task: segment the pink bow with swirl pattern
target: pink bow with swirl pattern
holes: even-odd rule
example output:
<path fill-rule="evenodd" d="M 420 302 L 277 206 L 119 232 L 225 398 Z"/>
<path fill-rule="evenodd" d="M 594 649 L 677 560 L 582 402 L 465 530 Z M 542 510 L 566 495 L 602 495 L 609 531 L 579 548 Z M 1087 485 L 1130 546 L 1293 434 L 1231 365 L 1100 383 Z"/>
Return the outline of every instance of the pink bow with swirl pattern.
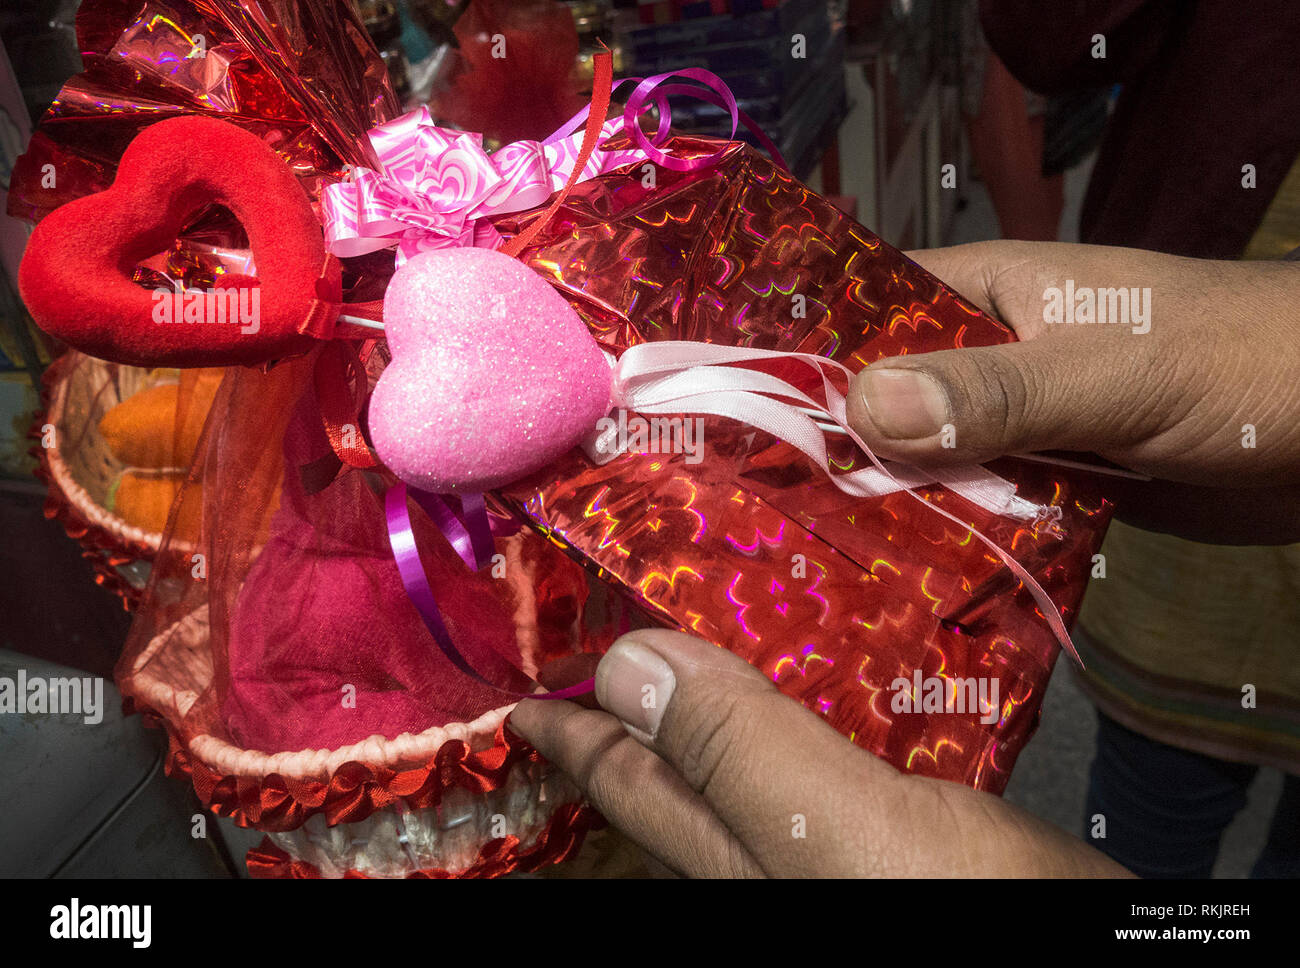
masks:
<path fill-rule="evenodd" d="M 369 136 L 380 163 L 380 169 L 356 168 L 349 180 L 326 187 L 321 201 L 328 248 L 337 257 L 352 257 L 397 244 L 397 265 L 418 253 L 444 247 L 498 247 L 502 238 L 488 221 L 491 217 L 538 206 L 564 185 L 580 153 L 583 131 L 563 135 L 564 128 L 545 142 L 523 141 L 506 145 L 489 156 L 482 148 L 482 135 L 438 127 L 424 107 L 372 129 Z M 594 151 L 579 175 L 582 181 L 646 159 L 642 150 Z M 602 142 L 620 131 L 625 120 L 615 117 L 602 126 Z"/>

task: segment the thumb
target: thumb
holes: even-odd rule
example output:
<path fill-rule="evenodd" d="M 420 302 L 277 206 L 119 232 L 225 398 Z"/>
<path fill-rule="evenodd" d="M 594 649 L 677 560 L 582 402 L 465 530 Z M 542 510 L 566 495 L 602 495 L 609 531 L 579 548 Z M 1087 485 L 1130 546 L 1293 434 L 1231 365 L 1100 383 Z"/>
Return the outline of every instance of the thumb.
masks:
<path fill-rule="evenodd" d="M 979 462 L 1008 454 L 1051 449 L 1108 452 L 1124 451 L 1160 433 L 1169 412 L 1157 404 L 1173 387 L 1178 375 L 1168 356 L 1159 367 L 1160 346 L 1149 334 L 1131 340 L 1120 334 L 1094 332 L 1001 345 L 903 356 L 878 361 L 855 375 L 848 399 L 848 421 L 874 451 L 892 459 L 934 464 Z"/>
<path fill-rule="evenodd" d="M 732 652 L 684 634 L 660 628 L 631 632 L 613 645 L 596 670 L 596 695 L 602 706 L 621 720 L 631 734 L 663 758 L 704 801 L 766 873 L 783 876 L 812 871 L 845 873 L 861 869 L 865 857 L 845 850 L 845 841 L 829 832 L 841 830 L 865 800 L 895 796 L 906 778 L 880 760 L 866 755 L 816 715 L 777 691 L 771 680 Z M 822 835 L 792 837 L 792 818 Z"/>

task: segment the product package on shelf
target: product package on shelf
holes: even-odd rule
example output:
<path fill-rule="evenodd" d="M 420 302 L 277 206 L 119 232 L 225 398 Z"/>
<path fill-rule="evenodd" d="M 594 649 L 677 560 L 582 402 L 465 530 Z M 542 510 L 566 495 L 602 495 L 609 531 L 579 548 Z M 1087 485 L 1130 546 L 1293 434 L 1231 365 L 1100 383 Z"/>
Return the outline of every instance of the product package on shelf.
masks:
<path fill-rule="evenodd" d="M 722 77 L 739 101 L 740 107 L 763 127 L 796 172 L 807 174 L 816 165 L 815 152 L 818 136 L 848 113 L 844 77 L 844 32 L 824 0 L 789 0 L 771 4 L 719 4 L 719 10 L 686 9 L 686 16 L 629 30 L 625 38 L 628 57 L 637 74 L 649 75 L 701 66 Z M 673 115 L 679 129 L 695 134 L 727 136 L 727 112 L 708 103 L 684 106 Z M 739 136 L 754 143 L 742 130 Z"/>

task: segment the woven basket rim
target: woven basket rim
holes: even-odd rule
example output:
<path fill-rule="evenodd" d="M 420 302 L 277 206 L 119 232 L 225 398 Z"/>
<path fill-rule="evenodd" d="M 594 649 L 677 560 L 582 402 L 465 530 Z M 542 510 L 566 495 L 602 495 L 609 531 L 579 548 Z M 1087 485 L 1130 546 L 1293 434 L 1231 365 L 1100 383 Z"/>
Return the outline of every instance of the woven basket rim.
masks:
<path fill-rule="evenodd" d="M 467 723 L 456 722 L 432 727 L 417 734 L 405 733 L 389 740 L 378 733 L 342 747 L 273 752 L 245 749 L 211 734 L 196 734 L 185 746 L 211 769 L 224 775 L 259 778 L 275 775 L 295 779 L 328 781 L 343 764 L 360 761 L 370 767 L 402 772 L 432 761 L 445 744 L 459 739 L 472 751 L 494 747 L 496 732 L 518 702 L 514 701 L 492 709 Z M 198 697 L 194 692 L 180 695 L 165 683 L 147 674 L 146 665 L 176 635 L 207 636 L 207 607 L 206 603 L 157 634 L 137 657 L 130 671 L 132 689 L 145 706 L 157 711 L 174 710 L 183 719 Z"/>
<path fill-rule="evenodd" d="M 160 532 L 148 531 L 133 525 L 109 511 L 91 497 L 89 493 L 74 477 L 60 450 L 59 441 L 63 435 L 61 426 L 69 383 L 78 368 L 74 367 L 58 376 L 54 384 L 47 419 L 56 429 L 53 446 L 46 448 L 51 476 L 70 503 L 92 523 L 135 544 L 157 551 L 161 546 L 165 536 Z"/>
<path fill-rule="evenodd" d="M 151 531 L 132 525 L 100 504 L 76 479 L 58 444 L 63 435 L 62 423 L 70 381 L 80 368 L 73 365 L 57 375 L 51 389 L 49 406 L 45 420 L 56 428 L 52 446 L 44 448 L 51 480 L 72 506 L 90 523 L 119 538 L 125 543 L 133 547 L 128 550 L 144 552 L 138 556 L 149 560 L 160 551 L 167 536 L 163 532 Z M 173 547 L 183 552 L 193 551 L 195 545 L 187 541 L 173 541 Z M 82 359 L 102 364 L 106 361 L 83 355 Z"/>

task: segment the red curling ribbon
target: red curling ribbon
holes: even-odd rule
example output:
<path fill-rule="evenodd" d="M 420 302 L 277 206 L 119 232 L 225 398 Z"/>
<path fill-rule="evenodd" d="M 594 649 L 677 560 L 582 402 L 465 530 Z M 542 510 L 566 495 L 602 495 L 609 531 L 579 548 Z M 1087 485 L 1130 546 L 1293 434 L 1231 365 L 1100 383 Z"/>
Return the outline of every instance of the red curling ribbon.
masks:
<path fill-rule="evenodd" d="M 354 346 L 344 342 L 336 341 L 325 346 L 318 357 L 314 373 L 314 383 L 323 424 L 333 452 L 343 464 L 353 468 L 366 469 L 377 467 L 379 463 L 371 452 L 361 432 L 360 414 L 368 392 L 368 378 Z M 347 373 L 351 369 L 354 387 L 349 395 Z"/>
<path fill-rule="evenodd" d="M 609 105 L 612 91 L 612 53 L 606 48 L 595 55 L 593 88 L 581 150 L 565 183 L 542 215 L 533 221 L 530 226 L 505 244 L 501 250 L 508 255 L 517 257 L 536 237 L 550 221 L 580 178 L 582 172 L 597 144 Z"/>
<path fill-rule="evenodd" d="M 476 649 L 472 661 L 454 643 L 445 625 L 419 556 L 407 505 L 408 487 L 400 482 L 386 492 L 385 509 L 390 544 L 405 590 L 442 653 L 460 671 L 488 687 L 516 698 L 567 699 L 594 691 L 594 678 L 558 690 L 537 692 L 541 687 L 491 649 Z M 446 518 L 451 511 L 446 502 L 434 495 L 417 495 L 417 501 L 431 509 L 434 522 L 466 563 L 491 559 L 490 550 L 485 559 L 479 558 L 490 538 L 485 507 L 479 494 L 476 499 L 466 499 L 464 506 L 467 521 L 456 520 L 456 527 L 448 526 Z M 472 536 L 476 531 L 480 536 L 477 542 Z"/>

